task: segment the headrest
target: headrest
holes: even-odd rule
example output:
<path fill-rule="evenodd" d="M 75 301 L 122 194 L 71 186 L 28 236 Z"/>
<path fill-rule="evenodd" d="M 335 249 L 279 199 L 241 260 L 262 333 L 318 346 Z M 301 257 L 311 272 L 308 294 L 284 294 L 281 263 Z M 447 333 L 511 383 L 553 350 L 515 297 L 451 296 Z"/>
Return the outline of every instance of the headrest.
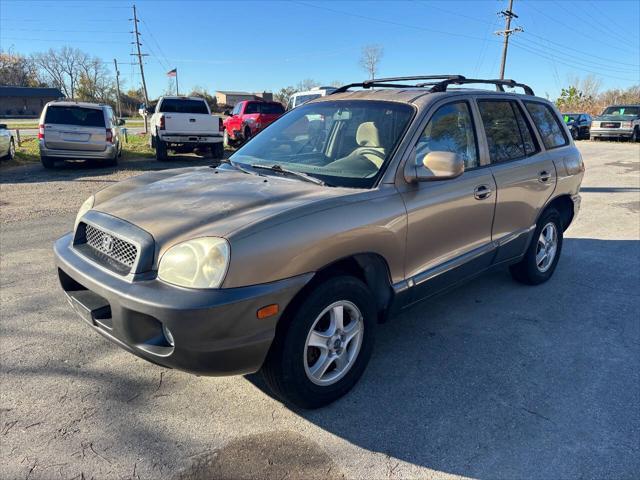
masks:
<path fill-rule="evenodd" d="M 356 135 L 356 140 L 359 146 L 376 147 L 381 147 L 380 142 L 378 129 L 373 122 L 365 122 L 360 125 L 357 130 Z"/>

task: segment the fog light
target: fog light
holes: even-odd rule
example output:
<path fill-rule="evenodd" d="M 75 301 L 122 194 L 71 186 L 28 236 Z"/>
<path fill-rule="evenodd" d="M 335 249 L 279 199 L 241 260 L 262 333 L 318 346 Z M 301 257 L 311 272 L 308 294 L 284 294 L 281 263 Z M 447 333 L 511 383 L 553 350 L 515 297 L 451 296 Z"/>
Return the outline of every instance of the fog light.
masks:
<path fill-rule="evenodd" d="M 174 339 L 172 334 L 168 328 L 165 324 L 162 324 L 162 331 L 168 345 L 172 347 L 176 346 L 175 345 Z"/>

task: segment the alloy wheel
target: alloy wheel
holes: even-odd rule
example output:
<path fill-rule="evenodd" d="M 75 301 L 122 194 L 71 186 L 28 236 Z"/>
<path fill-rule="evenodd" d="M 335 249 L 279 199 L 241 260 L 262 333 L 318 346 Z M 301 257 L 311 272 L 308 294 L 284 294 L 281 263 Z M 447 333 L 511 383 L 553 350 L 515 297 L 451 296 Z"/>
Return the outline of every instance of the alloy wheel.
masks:
<path fill-rule="evenodd" d="M 539 271 L 543 273 L 547 271 L 551 266 L 556 256 L 558 243 L 558 236 L 555 223 L 549 221 L 541 231 L 537 242 L 536 255 L 536 265 Z"/>
<path fill-rule="evenodd" d="M 340 300 L 329 305 L 318 315 L 311 328 L 307 337 L 304 350 L 304 366 L 307 377 L 316 385 L 325 386 L 336 383 L 345 376 L 355 363 L 361 348 L 364 330 L 364 323 L 362 314 L 356 305 L 346 300 Z"/>

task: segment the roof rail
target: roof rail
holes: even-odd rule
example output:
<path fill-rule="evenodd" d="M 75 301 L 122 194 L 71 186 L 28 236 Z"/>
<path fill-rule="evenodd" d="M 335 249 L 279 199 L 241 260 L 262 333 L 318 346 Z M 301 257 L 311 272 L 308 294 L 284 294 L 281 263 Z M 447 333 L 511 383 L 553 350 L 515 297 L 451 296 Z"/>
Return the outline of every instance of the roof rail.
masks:
<path fill-rule="evenodd" d="M 419 76 L 397 77 L 382 78 L 376 79 L 366 80 L 362 82 L 348 84 L 340 87 L 335 90 L 331 94 L 343 93 L 354 87 L 359 87 L 367 89 L 374 87 L 395 88 L 415 88 L 419 85 L 413 85 L 390 83 L 389 82 L 415 81 L 418 80 L 441 80 L 445 81 L 450 80 L 463 80 L 466 78 L 461 75 L 432 75 L 428 76 Z"/>
<path fill-rule="evenodd" d="M 535 95 L 533 89 L 525 84 L 516 82 L 511 79 L 477 79 L 467 78 L 462 75 L 431 75 L 429 76 L 419 76 L 395 77 L 366 80 L 362 82 L 348 84 L 340 87 L 335 90 L 331 94 L 343 93 L 354 87 L 360 87 L 366 89 L 375 87 L 392 88 L 418 88 L 431 87 L 430 92 L 446 92 L 448 85 L 477 84 L 475 83 L 488 84 L 492 84 L 496 86 L 496 91 L 504 92 L 504 86 L 512 88 L 521 87 L 527 95 Z M 399 84 L 393 82 L 413 81 L 418 80 L 428 80 L 428 82 L 413 84 Z"/>
<path fill-rule="evenodd" d="M 422 87 L 432 85 L 431 92 L 446 92 L 448 85 L 476 84 L 474 83 L 487 84 L 494 84 L 496 87 L 496 91 L 504 92 L 504 86 L 512 88 L 518 87 L 522 88 L 527 95 L 535 95 L 535 94 L 532 88 L 525 84 L 516 82 L 511 79 L 474 79 L 465 78 L 461 79 L 445 79 L 439 82 L 433 83 L 428 83 L 417 85 Z"/>

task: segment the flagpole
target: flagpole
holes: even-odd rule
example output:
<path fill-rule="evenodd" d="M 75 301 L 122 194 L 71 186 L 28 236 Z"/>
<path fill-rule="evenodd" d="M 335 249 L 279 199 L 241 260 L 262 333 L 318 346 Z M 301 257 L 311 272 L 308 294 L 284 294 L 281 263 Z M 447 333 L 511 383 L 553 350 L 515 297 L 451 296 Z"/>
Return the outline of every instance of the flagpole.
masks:
<path fill-rule="evenodd" d="M 176 67 L 176 95 L 179 96 L 178 83 L 178 72 Z"/>

